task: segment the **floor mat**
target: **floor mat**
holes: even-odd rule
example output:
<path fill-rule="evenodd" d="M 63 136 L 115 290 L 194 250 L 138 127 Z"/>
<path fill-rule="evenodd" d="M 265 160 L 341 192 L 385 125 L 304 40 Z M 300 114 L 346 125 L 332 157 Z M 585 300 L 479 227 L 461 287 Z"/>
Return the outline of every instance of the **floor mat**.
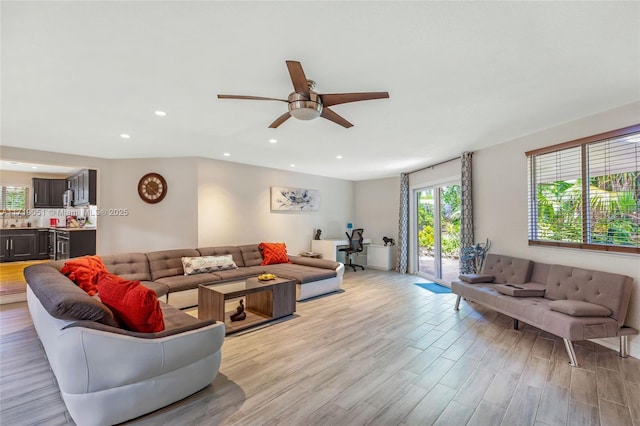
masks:
<path fill-rule="evenodd" d="M 438 294 L 451 293 L 451 289 L 433 282 L 429 282 L 425 283 L 415 283 L 415 285 L 432 292 Z"/>

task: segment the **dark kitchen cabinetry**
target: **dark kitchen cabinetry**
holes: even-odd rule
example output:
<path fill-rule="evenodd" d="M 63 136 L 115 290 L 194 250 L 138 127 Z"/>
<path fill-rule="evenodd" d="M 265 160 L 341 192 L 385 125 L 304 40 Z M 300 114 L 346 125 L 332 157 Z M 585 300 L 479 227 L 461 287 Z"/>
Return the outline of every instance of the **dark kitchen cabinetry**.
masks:
<path fill-rule="evenodd" d="M 63 195 L 67 184 L 65 179 L 51 179 L 33 178 L 33 208 L 59 208 L 63 207 Z"/>
<path fill-rule="evenodd" d="M 36 233 L 32 230 L 26 230 L 24 231 L 11 231 L 7 232 L 3 231 L 0 235 L 0 261 L 10 261 L 29 260 L 34 259 L 37 251 L 36 247 L 37 243 L 36 238 Z"/>
<path fill-rule="evenodd" d="M 84 169 L 67 179 L 67 188 L 73 190 L 73 206 L 79 206 L 96 205 L 97 171 L 90 169 Z"/>
<path fill-rule="evenodd" d="M 71 231 L 55 230 L 55 260 L 66 259 L 70 258 L 96 254 L 96 230 L 75 230 Z"/>
<path fill-rule="evenodd" d="M 40 229 L 35 231 L 36 239 L 36 255 L 35 253 L 37 259 L 49 259 L 49 253 L 50 249 L 49 244 L 49 229 Z"/>
<path fill-rule="evenodd" d="M 42 228 L 40 229 L 3 229 L 0 233 L 0 262 L 49 259 L 50 249 L 49 229 Z"/>

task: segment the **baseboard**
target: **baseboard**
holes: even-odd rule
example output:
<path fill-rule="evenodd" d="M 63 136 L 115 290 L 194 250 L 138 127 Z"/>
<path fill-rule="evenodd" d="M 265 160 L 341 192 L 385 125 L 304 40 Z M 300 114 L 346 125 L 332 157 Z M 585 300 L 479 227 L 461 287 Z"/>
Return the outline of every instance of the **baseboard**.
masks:
<path fill-rule="evenodd" d="M 628 354 L 635 358 L 640 359 L 640 336 L 628 336 Z M 619 352 L 620 346 L 620 338 L 614 338 L 592 339 L 591 341 L 597 344 L 604 346 L 617 352 Z"/>
<path fill-rule="evenodd" d="M 21 293 L 16 293 L 4 294 L 0 295 L 0 305 L 22 302 L 26 301 L 26 292 L 19 292 Z"/>

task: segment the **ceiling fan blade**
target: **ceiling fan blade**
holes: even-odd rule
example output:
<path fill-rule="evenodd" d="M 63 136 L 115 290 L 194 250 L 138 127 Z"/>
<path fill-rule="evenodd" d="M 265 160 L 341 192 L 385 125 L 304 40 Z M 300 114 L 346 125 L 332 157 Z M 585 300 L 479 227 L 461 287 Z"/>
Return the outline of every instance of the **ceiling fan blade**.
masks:
<path fill-rule="evenodd" d="M 253 96 L 235 95 L 229 95 L 219 94 L 216 96 L 220 99 L 231 99 L 252 100 L 271 100 L 285 102 L 289 103 L 288 102 L 287 100 L 272 98 L 262 97 Z"/>
<path fill-rule="evenodd" d="M 339 104 L 368 100 L 380 99 L 385 98 L 389 98 L 388 92 L 366 92 L 362 93 L 350 93 L 328 94 L 322 94 L 320 95 L 322 102 L 324 106 L 331 106 Z"/>
<path fill-rule="evenodd" d="M 285 61 L 294 87 L 295 92 L 303 95 L 308 98 L 310 97 L 310 93 L 309 84 L 305 75 L 302 67 L 300 62 L 294 61 Z"/>
<path fill-rule="evenodd" d="M 291 117 L 290 113 L 288 112 L 286 112 L 286 113 L 277 118 L 269 127 L 270 128 L 276 128 L 278 127 Z"/>
<path fill-rule="evenodd" d="M 334 122 L 346 128 L 354 127 L 353 126 L 353 124 L 349 122 L 345 119 L 333 111 L 328 108 L 323 108 L 323 109 L 320 115 L 324 118 Z"/>

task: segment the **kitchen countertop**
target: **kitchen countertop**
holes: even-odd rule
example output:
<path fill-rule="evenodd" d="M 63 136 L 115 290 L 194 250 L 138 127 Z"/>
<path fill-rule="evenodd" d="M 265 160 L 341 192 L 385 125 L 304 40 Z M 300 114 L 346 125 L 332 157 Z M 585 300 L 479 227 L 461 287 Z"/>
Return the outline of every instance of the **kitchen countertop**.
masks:
<path fill-rule="evenodd" d="M 4 230 L 2 231 L 9 230 L 13 231 L 18 230 L 47 230 L 51 228 L 47 227 L 2 227 L 0 230 Z"/>
<path fill-rule="evenodd" d="M 48 229 L 53 229 L 63 231 L 94 231 L 97 229 L 94 227 L 82 227 L 84 228 L 78 227 L 57 227 L 53 228 L 54 227 Z"/>

